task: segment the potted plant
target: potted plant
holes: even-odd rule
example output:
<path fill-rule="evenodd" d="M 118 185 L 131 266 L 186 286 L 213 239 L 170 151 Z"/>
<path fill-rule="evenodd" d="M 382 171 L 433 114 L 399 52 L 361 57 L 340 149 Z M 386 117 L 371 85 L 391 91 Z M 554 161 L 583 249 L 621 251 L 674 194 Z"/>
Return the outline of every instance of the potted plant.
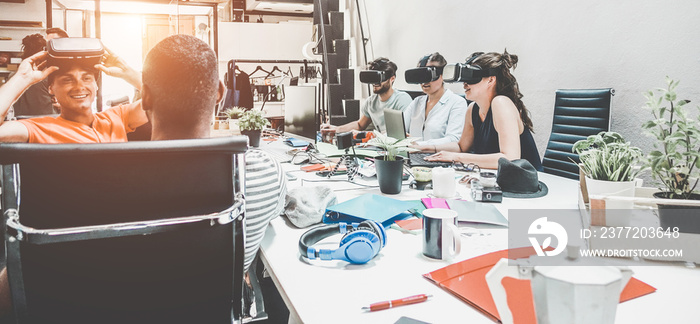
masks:
<path fill-rule="evenodd" d="M 398 155 L 399 152 L 407 152 L 416 150 L 408 147 L 415 139 L 408 138 L 401 140 L 394 139 L 385 135 L 380 132 L 374 131 L 374 138 L 370 139 L 366 144 L 377 146 L 384 150 L 384 155 L 375 158 L 375 164 L 380 191 L 386 194 L 396 194 L 401 193 L 404 158 Z"/>
<path fill-rule="evenodd" d="M 235 106 L 224 110 L 222 113 L 227 119 L 229 128 L 234 134 L 240 134 L 240 129 L 238 125 L 238 119 L 244 114 L 245 110 L 239 107 Z"/>
<path fill-rule="evenodd" d="M 666 78 L 667 87 L 645 93 L 646 102 L 644 107 L 651 111 L 653 118 L 642 125 L 646 133 L 657 140 L 652 151 L 647 155 L 646 164 L 650 169 L 654 179 L 662 183 L 661 192 L 655 193 L 654 197 L 662 199 L 700 200 L 700 196 L 696 191 L 697 186 L 700 175 L 700 121 L 688 117 L 687 104 L 691 101 L 684 99 L 678 99 L 675 90 L 679 82 Z M 667 228 L 676 226 L 684 232 L 700 233 L 700 214 L 695 206 L 658 203 L 661 227 Z"/>
<path fill-rule="evenodd" d="M 238 124 L 242 134 L 248 136 L 250 145 L 254 147 L 258 147 L 260 143 L 260 139 L 262 131 L 262 129 L 270 124 L 268 120 L 263 116 L 261 111 L 257 110 L 249 110 L 244 113 L 238 120 Z"/>
<path fill-rule="evenodd" d="M 642 150 L 633 146 L 622 137 L 619 133 L 602 131 L 598 134 L 589 136 L 584 140 L 577 141 L 573 147 L 573 151 L 579 155 L 581 163 L 579 165 L 585 175 L 586 186 L 589 195 L 610 195 L 628 197 L 634 197 L 635 189 L 635 178 L 641 170 L 637 164 L 642 160 Z M 607 208 L 626 209 L 632 208 L 632 202 L 618 201 L 609 201 Z"/>

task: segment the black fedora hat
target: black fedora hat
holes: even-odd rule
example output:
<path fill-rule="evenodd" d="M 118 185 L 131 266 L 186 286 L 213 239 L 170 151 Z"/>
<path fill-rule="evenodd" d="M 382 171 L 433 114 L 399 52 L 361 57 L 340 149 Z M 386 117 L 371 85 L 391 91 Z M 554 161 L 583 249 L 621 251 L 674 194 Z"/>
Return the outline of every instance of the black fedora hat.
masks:
<path fill-rule="evenodd" d="M 498 159 L 498 167 L 497 182 L 501 189 L 504 197 L 517 198 L 535 198 L 547 195 L 548 191 L 548 187 L 543 182 L 539 181 L 537 171 L 531 163 L 524 159 L 519 159 L 511 161 L 505 158 Z"/>

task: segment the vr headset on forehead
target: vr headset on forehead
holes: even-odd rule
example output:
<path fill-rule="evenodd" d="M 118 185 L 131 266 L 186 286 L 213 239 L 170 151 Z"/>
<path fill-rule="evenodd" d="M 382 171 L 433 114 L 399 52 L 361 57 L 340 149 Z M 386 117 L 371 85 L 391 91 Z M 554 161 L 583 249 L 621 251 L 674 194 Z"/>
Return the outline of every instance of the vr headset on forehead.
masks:
<path fill-rule="evenodd" d="M 371 70 L 360 71 L 360 82 L 368 84 L 378 84 L 383 82 L 391 78 L 394 75 L 385 71 Z"/>
<path fill-rule="evenodd" d="M 47 47 L 48 55 L 47 62 L 49 66 L 62 66 L 75 64 L 92 68 L 95 64 L 99 64 L 105 51 L 100 40 L 95 38 L 55 38 L 50 40 Z"/>
<path fill-rule="evenodd" d="M 481 55 L 479 53 L 478 55 L 474 55 L 464 63 L 455 63 L 446 65 L 443 70 L 443 81 L 450 83 L 461 82 L 469 84 L 476 84 L 480 82 L 483 77 L 493 76 L 497 75 L 498 70 L 494 68 L 490 68 L 485 70 L 476 65 L 469 64 Z"/>

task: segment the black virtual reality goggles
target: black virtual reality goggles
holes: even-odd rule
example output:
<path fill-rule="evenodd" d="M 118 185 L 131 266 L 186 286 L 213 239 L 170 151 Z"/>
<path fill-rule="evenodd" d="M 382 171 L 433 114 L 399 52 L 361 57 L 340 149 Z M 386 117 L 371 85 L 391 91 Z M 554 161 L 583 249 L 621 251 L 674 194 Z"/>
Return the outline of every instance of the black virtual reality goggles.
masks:
<path fill-rule="evenodd" d="M 496 76 L 498 70 L 493 68 L 485 70 L 478 66 L 465 63 L 454 63 L 452 64 L 447 64 L 443 70 L 443 81 L 450 83 L 461 82 L 469 84 L 476 84 L 480 82 L 483 77 L 492 76 Z"/>
<path fill-rule="evenodd" d="M 360 82 L 367 84 L 379 84 L 389 79 L 393 76 L 385 71 L 371 70 L 360 71 Z"/>
<path fill-rule="evenodd" d="M 60 66 L 76 64 L 90 67 L 100 63 L 105 50 L 100 40 L 95 38 L 54 38 L 49 41 L 47 50 L 48 52 L 48 58 L 47 60 L 48 66 Z"/>
<path fill-rule="evenodd" d="M 437 80 L 443 73 L 443 67 L 431 66 L 424 67 L 420 67 L 411 69 L 405 71 L 405 81 L 410 84 L 421 84 L 431 82 Z"/>

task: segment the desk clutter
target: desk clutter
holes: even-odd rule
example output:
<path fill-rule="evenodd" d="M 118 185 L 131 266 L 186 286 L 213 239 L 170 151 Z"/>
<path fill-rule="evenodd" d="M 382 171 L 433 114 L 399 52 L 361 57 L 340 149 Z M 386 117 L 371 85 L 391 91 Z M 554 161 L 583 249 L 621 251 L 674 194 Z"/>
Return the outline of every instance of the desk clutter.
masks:
<path fill-rule="evenodd" d="M 473 307 L 494 321 L 502 321 L 487 281 L 487 274 L 500 260 L 510 258 L 524 258 L 535 254 L 535 250 L 530 247 L 511 250 L 503 250 L 483 255 L 447 266 L 422 275 L 427 279 Z M 508 303 L 513 319 L 517 319 L 517 323 L 538 323 L 535 312 L 536 309 L 540 309 L 533 300 L 533 291 L 531 287 L 531 281 L 527 280 L 504 279 L 502 283 L 510 300 L 515 302 Z M 655 288 L 635 278 L 631 278 L 619 295 L 619 302 L 623 302 L 655 292 Z M 551 310 L 562 312 L 561 308 Z M 576 321 L 576 323 L 590 323 L 586 322 Z M 545 323 L 561 323 L 547 321 Z M 512 319 L 510 322 L 503 321 L 503 323 L 512 323 Z M 612 317 L 614 321 L 614 311 Z M 574 323 L 568 321 L 564 323 Z"/>
<path fill-rule="evenodd" d="M 441 263 L 411 275 L 425 278 L 447 292 L 441 297 L 465 302 L 491 320 L 513 323 L 506 314 L 507 309 L 517 323 L 554 323 L 536 319 L 538 315 L 548 311 L 542 304 L 542 289 L 539 285 L 546 271 L 531 270 L 538 279 L 527 280 L 503 279 L 504 296 L 517 302 L 504 305 L 498 294 L 490 291 L 487 275 L 502 258 L 512 258 L 519 253 L 524 259 L 536 252 L 531 248 L 492 251 L 504 248 L 499 246 L 489 250 L 491 238 L 504 236 L 510 226 L 503 205 L 538 206 L 546 195 L 558 196 L 556 191 L 550 193 L 544 180 L 556 189 L 557 182 L 540 174 L 526 161 L 499 161 L 499 170 L 482 170 L 475 166 L 460 168 L 452 165 L 448 168 L 410 167 L 403 165 L 404 173 L 438 188 L 429 187 L 424 190 L 411 190 L 395 196 L 380 193 L 370 176 L 359 175 L 357 181 L 347 181 L 344 176 L 327 176 L 339 164 L 328 156 L 345 156 L 346 151 L 324 143 L 295 147 L 292 140 L 279 147 L 282 153 L 292 148 L 314 157 L 318 163 L 303 164 L 287 163 L 301 179 L 298 183 L 302 186 L 290 190 L 285 213 L 291 225 L 307 230 L 298 239 L 298 253 L 304 267 L 342 269 L 346 267 L 369 273 L 395 259 L 398 252 L 393 244 L 405 244 L 417 239 L 417 245 L 410 249 L 422 265 L 427 260 Z M 657 289 L 619 270 L 615 284 L 620 287 L 601 289 L 608 295 L 616 293 L 620 303 L 652 293 Z M 583 309 L 597 303 L 613 315 L 600 315 L 597 320 L 579 323 L 611 323 L 618 303 L 607 302 L 596 293 L 590 293 L 597 296 L 574 299 L 575 308 Z M 373 161 L 382 152 L 356 147 L 362 154 L 355 158 L 361 169 L 371 168 Z M 502 188 L 500 202 L 472 196 L 471 192 L 485 188 Z M 486 248 L 483 255 L 464 260 L 466 250 L 471 251 L 475 243 L 479 249 Z M 570 277 L 586 277 L 571 269 L 562 267 L 561 274 Z M 336 175 L 348 171 L 347 166 L 343 163 L 337 170 Z M 567 298 L 563 294 L 554 301 L 562 303 Z M 589 314 L 599 315 L 604 312 L 589 310 Z M 578 281 L 573 279 L 568 285 L 576 285 Z M 639 278 L 649 279 L 640 271 Z M 564 312 L 574 313 L 581 310 L 568 310 Z M 566 316 L 560 312 L 551 316 Z M 390 300 L 403 294 L 390 298 L 377 298 Z M 416 316 L 412 311 L 404 314 Z M 436 296 L 436 291 L 426 292 Z M 345 190 L 353 194 L 341 194 Z M 410 309 L 422 307 L 417 304 Z"/>

